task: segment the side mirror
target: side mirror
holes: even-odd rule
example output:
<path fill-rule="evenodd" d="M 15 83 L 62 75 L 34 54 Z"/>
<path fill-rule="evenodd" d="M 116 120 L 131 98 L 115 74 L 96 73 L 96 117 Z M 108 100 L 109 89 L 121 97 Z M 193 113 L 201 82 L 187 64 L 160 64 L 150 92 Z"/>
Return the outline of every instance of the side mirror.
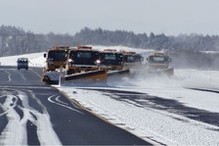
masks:
<path fill-rule="evenodd" d="M 44 53 L 44 58 L 46 58 L 46 53 Z"/>

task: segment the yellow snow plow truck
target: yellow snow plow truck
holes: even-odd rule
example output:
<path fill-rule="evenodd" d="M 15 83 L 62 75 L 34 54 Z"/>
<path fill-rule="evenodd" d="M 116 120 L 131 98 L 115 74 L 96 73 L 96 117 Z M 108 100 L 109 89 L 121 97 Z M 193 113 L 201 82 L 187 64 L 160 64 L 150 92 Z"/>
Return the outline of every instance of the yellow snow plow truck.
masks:
<path fill-rule="evenodd" d="M 119 51 L 112 49 L 106 49 L 100 52 L 100 68 L 104 69 L 105 70 L 106 70 L 108 76 L 112 76 L 123 75 L 129 74 L 129 72 L 130 72 L 128 67 L 124 66 L 124 56 L 122 52 L 120 51 Z"/>
<path fill-rule="evenodd" d="M 52 47 L 52 48 L 48 50 L 48 52 L 44 54 L 44 58 L 46 58 L 46 64 L 43 70 L 43 72 L 51 71 L 55 71 L 55 70 L 65 66 L 65 63 L 67 59 L 68 52 L 70 49 L 70 47 L 68 46 L 56 46 Z"/>
<path fill-rule="evenodd" d="M 135 53 L 137 52 L 129 51 L 122 51 L 124 56 L 124 60 L 125 66 L 129 68 L 131 71 L 132 72 L 139 72 L 137 71 L 141 68 L 142 64 L 142 63 L 144 59 L 142 56 L 142 55 Z"/>
<path fill-rule="evenodd" d="M 101 67 L 106 69 L 107 71 L 112 70 L 122 70 L 124 67 L 124 57 L 122 53 L 117 51 L 118 50 L 110 49 L 106 49 L 100 52 L 100 65 Z"/>
<path fill-rule="evenodd" d="M 124 59 L 125 63 L 130 64 L 141 63 L 143 61 L 143 57 L 141 55 L 136 53 L 137 52 L 127 51 L 123 51 L 124 57 Z"/>
<path fill-rule="evenodd" d="M 100 62 L 99 57 L 99 51 L 97 50 L 91 48 L 93 47 L 85 46 L 79 46 L 76 48 L 72 48 L 69 52 L 66 65 L 67 75 L 77 73 L 90 71 L 94 70 L 98 70 Z"/>
<path fill-rule="evenodd" d="M 70 46 L 61 45 L 59 46 L 55 46 L 51 48 L 45 53 L 44 54 L 44 58 L 46 58 L 46 63 L 43 69 L 43 74 L 41 78 L 42 81 L 51 84 L 55 83 L 54 84 L 58 83 L 59 77 L 61 73 L 60 71 L 56 71 L 62 69 L 66 66 L 65 65 L 67 59 L 68 51 L 70 50 Z"/>
<path fill-rule="evenodd" d="M 107 74 L 105 70 L 101 68 L 100 67 L 100 55 L 99 51 L 89 46 L 78 46 L 77 48 L 73 48 L 69 51 L 66 66 L 65 66 L 67 73 L 66 80 L 70 80 L 82 78 L 87 78 L 92 79 L 103 80 L 107 78 Z"/>
<path fill-rule="evenodd" d="M 154 74 L 157 75 L 165 75 L 170 76 L 174 75 L 174 70 L 171 66 L 170 68 L 170 63 L 172 59 L 167 55 L 164 54 L 166 53 L 160 52 L 156 52 L 154 53 L 153 53 L 147 57 L 146 70 L 147 73 L 150 73 L 154 75 Z"/>

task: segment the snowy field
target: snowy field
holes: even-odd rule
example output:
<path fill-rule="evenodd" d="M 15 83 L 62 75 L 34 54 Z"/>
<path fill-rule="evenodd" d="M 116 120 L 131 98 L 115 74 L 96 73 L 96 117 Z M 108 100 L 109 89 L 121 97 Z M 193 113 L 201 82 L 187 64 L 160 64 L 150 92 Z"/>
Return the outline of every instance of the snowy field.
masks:
<path fill-rule="evenodd" d="M 44 53 L 43 52 L 41 53 L 26 54 L 22 55 L 10 56 L 4 57 L 0 57 L 0 64 L 3 65 L 13 66 L 17 65 L 17 59 L 20 58 L 28 58 L 30 62 L 29 61 L 29 66 L 39 67 L 43 67 L 44 64 L 45 66 L 45 58 L 43 56 Z"/>
<path fill-rule="evenodd" d="M 86 108 L 102 118 L 117 126 L 127 130 L 143 139 L 170 145 L 219 145 L 219 123 L 208 123 L 197 114 L 188 111 L 194 111 L 208 114 L 206 115 L 214 114 L 219 116 L 219 71 L 207 70 L 185 69 L 176 69 L 174 77 L 170 78 L 160 77 L 155 77 L 151 78 L 147 77 L 143 74 L 135 78 L 131 78 L 109 79 L 105 85 L 100 84 L 81 86 L 76 86 L 73 84 L 64 83 L 55 87 L 69 96 L 70 99 L 74 99 Z M 30 59 L 31 66 L 43 66 L 45 60 L 43 57 L 43 53 L 36 53 L 38 54 L 24 55 Z M 1 65 L 15 65 L 18 56 L 12 57 L 4 57 L 0 58 Z"/>
<path fill-rule="evenodd" d="M 219 71 L 204 71 L 188 69 L 177 69 L 175 72 L 175 76 L 171 79 L 164 78 L 142 79 L 144 78 L 139 79 L 125 80 L 123 82 L 111 81 L 107 83 L 109 87 L 95 86 L 97 87 L 71 87 L 63 85 L 57 88 L 67 94 L 71 98 L 77 101 L 85 107 L 114 124 L 131 132 L 148 141 L 148 139 L 170 145 L 219 145 L 219 127 L 217 126 L 193 119 L 188 117 L 188 115 L 178 114 L 164 109 L 166 108 L 157 108 L 154 102 L 150 102 L 150 98 L 157 97 L 168 100 L 180 103 L 179 106 L 184 106 L 188 108 L 207 111 L 210 113 L 218 113 L 219 109 L 219 93 L 215 93 L 189 89 L 189 88 L 210 89 L 219 92 Z M 141 98 L 134 100 L 125 97 L 135 98 L 134 95 L 142 95 L 138 93 L 146 94 Z M 116 95 L 108 92 L 101 92 L 107 90 L 114 90 L 118 91 Z M 119 95 L 125 98 L 123 100 Z M 120 92 L 125 91 L 127 92 Z"/>

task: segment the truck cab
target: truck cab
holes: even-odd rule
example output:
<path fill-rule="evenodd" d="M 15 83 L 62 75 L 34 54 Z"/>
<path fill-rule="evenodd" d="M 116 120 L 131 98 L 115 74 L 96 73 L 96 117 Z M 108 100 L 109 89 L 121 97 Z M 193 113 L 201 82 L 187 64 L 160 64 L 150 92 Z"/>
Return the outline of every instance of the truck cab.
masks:
<path fill-rule="evenodd" d="M 106 49 L 101 52 L 100 53 L 100 66 L 109 70 L 119 70 L 123 69 L 124 65 L 124 57 L 122 53 L 115 50 L 110 49 Z"/>
<path fill-rule="evenodd" d="M 148 56 L 147 61 L 147 67 L 148 71 L 154 73 L 165 74 L 169 76 L 172 76 L 174 73 L 174 71 L 172 67 L 170 67 L 170 64 L 172 60 L 169 56 L 163 53 L 157 52 L 154 53 Z"/>
<path fill-rule="evenodd" d="M 92 47 L 88 46 L 79 46 L 76 48 L 72 48 L 69 52 L 67 61 L 66 66 L 67 74 L 72 74 L 77 73 L 90 71 L 94 70 L 98 70 L 99 68 L 100 61 L 99 52 L 98 50 L 92 49 Z"/>
<path fill-rule="evenodd" d="M 69 52 L 70 48 L 69 46 L 55 46 L 48 50 L 48 52 L 44 54 L 44 58 L 46 58 L 46 64 L 44 68 L 44 72 L 51 71 L 55 71 L 56 69 L 64 67 L 67 60 L 68 50 Z"/>
<path fill-rule="evenodd" d="M 137 52 L 127 51 L 123 51 L 125 65 L 130 68 L 136 68 L 140 66 L 141 66 L 142 63 L 144 59 L 141 55 L 136 53 Z"/>

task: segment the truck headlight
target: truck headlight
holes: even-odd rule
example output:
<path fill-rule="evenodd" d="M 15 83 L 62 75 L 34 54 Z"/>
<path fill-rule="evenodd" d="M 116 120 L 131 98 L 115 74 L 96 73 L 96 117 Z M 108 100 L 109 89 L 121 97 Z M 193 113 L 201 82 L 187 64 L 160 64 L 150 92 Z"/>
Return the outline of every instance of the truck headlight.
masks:
<path fill-rule="evenodd" d="M 99 59 L 95 61 L 95 62 L 98 66 L 101 62 Z"/>
<path fill-rule="evenodd" d="M 68 59 L 68 62 L 73 62 L 73 60 L 72 59 Z"/>

